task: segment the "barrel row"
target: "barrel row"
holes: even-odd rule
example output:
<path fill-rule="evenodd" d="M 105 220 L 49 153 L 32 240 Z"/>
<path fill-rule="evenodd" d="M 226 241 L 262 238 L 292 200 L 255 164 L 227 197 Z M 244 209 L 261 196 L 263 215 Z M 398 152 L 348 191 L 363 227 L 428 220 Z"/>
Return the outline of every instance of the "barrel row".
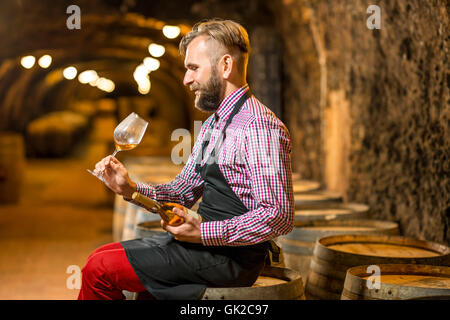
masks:
<path fill-rule="evenodd" d="M 311 269 L 306 282 L 306 295 L 308 299 L 411 299 L 427 297 L 445 297 L 450 298 L 450 276 L 449 272 L 450 260 L 450 248 L 441 244 L 407 237 L 377 234 L 346 234 L 329 236 L 318 239 L 315 245 L 310 267 Z"/>
<path fill-rule="evenodd" d="M 343 289 L 341 297 L 342 300 L 396 300 L 400 299 L 405 300 L 450 300 L 450 267 L 446 266 L 441 266 L 414 264 L 382 264 L 375 267 L 370 265 L 352 267 L 347 270 Z"/>
<path fill-rule="evenodd" d="M 306 281 L 305 294 L 308 299 L 450 299 L 449 280 L 447 269 L 449 265 L 449 248 L 440 244 L 400 236 L 398 224 L 394 222 L 369 219 L 370 208 L 366 204 L 352 203 L 343 203 L 339 194 L 325 190 L 313 190 L 294 194 L 295 202 L 295 226 L 292 232 L 287 235 L 277 238 L 277 242 L 282 248 L 283 266 L 299 272 Z M 325 246 L 327 239 L 336 239 L 335 245 Z M 371 285 L 375 276 L 368 272 L 377 271 L 375 287 Z M 348 243 L 343 244 L 344 239 L 348 239 Z"/>
<path fill-rule="evenodd" d="M 30 122 L 26 129 L 26 146 L 27 154 L 32 156 L 55 157 L 65 156 L 71 151 L 73 147 L 88 130 L 90 123 L 90 119 L 85 115 L 71 111 L 56 111 L 47 114 Z"/>

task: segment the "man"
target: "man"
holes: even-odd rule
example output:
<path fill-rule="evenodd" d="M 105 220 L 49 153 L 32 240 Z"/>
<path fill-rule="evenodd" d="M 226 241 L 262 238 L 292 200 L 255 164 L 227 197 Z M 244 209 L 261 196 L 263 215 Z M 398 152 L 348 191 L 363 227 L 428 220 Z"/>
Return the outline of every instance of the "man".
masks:
<path fill-rule="evenodd" d="M 250 48 L 247 32 L 241 25 L 229 20 L 210 20 L 196 25 L 180 42 L 180 53 L 185 56 L 186 73 L 183 81 L 195 94 L 195 107 L 206 112 L 214 112 L 203 125 L 188 161 L 180 174 L 170 183 L 158 185 L 131 182 L 125 167 L 115 157 L 108 157 L 97 163 L 95 173 L 102 172 L 106 185 L 113 191 L 129 201 L 135 191 L 162 202 L 176 202 L 190 208 L 202 197 L 198 212 L 204 219 L 202 223 L 177 209 L 173 210 L 186 221 L 178 226 L 170 226 L 161 221 L 163 227 L 168 233 L 150 238 L 138 239 L 109 244 L 99 248 L 91 254 L 82 272 L 82 287 L 78 299 L 122 299 L 122 290 L 137 292 L 147 291 L 156 299 L 200 299 L 206 287 L 222 286 L 251 286 L 261 271 L 268 255 L 269 240 L 290 232 L 293 227 L 293 198 L 290 160 L 291 144 L 288 130 L 280 120 L 251 94 L 246 79 L 246 73 Z"/>

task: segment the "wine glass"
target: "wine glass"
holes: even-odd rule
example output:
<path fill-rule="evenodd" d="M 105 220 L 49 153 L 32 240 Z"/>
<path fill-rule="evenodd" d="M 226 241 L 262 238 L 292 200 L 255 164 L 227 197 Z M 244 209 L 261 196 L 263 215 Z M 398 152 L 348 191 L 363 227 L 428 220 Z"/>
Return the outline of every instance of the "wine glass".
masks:
<path fill-rule="evenodd" d="M 148 125 L 148 122 L 143 119 L 137 114 L 134 111 L 125 118 L 125 119 L 121 121 L 115 129 L 114 134 L 115 150 L 112 155 L 114 157 L 118 152 L 128 150 L 132 150 L 140 143 Z M 98 175 L 88 169 L 86 170 L 104 182 L 103 177 L 103 171 Z"/>

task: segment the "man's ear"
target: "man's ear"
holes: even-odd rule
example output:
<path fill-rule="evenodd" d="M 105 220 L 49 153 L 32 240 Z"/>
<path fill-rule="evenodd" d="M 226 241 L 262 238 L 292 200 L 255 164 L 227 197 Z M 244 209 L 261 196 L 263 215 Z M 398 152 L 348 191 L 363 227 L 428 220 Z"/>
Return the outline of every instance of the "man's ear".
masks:
<path fill-rule="evenodd" d="M 232 57 L 230 54 L 226 54 L 222 57 L 221 61 L 222 75 L 224 79 L 229 79 L 229 78 L 234 67 L 235 67 L 233 58 Z"/>

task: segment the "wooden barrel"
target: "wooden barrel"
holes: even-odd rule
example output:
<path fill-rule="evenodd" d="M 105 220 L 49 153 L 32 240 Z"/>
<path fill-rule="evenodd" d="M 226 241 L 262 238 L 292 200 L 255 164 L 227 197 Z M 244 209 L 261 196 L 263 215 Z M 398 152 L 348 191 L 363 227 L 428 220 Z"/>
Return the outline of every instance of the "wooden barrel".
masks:
<path fill-rule="evenodd" d="M 303 193 L 307 192 L 318 191 L 321 187 L 319 182 L 307 180 L 293 180 L 292 182 L 293 186 L 293 190 L 294 194 L 299 193 Z"/>
<path fill-rule="evenodd" d="M 310 270 L 311 260 L 313 256 L 313 251 L 316 241 L 321 238 L 332 235 L 345 234 L 385 234 L 398 235 L 399 231 L 398 224 L 394 222 L 375 220 L 353 220 L 317 220 L 302 222 L 297 221 L 293 230 L 288 234 L 277 238 L 277 242 L 281 245 L 283 252 L 284 263 L 286 267 L 293 269 L 299 272 L 304 279 L 307 279 Z"/>
<path fill-rule="evenodd" d="M 150 221 L 142 222 L 136 225 L 135 236 L 136 239 L 141 238 L 148 238 L 166 232 L 165 230 L 161 228 L 161 224 L 159 219 L 158 221 Z"/>
<path fill-rule="evenodd" d="M 256 281 L 251 287 L 208 288 L 206 289 L 201 299 L 204 300 L 305 300 L 303 283 L 300 274 L 292 270 L 285 268 L 269 267 L 265 267 Z"/>
<path fill-rule="evenodd" d="M 370 266 L 361 266 L 353 267 L 347 270 L 344 286 L 341 297 L 342 300 L 395 300 L 435 298 L 437 297 L 450 299 L 450 267 L 442 266 L 407 264 L 382 264 L 377 266 L 379 269 L 379 278 L 375 276 Z"/>
<path fill-rule="evenodd" d="M 368 265 L 395 264 L 419 264 L 449 266 L 450 262 L 450 248 L 442 244 L 405 237 L 382 235 L 339 235 L 324 237 L 317 240 L 314 249 L 306 285 L 306 296 L 310 299 L 327 299 L 336 300 L 340 299 L 344 284 L 347 269 L 355 266 Z"/>
<path fill-rule="evenodd" d="M 315 204 L 300 205 L 296 207 L 295 214 L 295 221 L 301 221 L 305 222 L 319 220 L 330 220 L 353 219 L 364 219 L 368 217 L 369 206 L 364 204 L 356 203 L 321 203 Z"/>
<path fill-rule="evenodd" d="M 71 111 L 55 111 L 47 114 L 30 122 L 27 127 L 27 145 L 28 153 L 37 156 L 51 157 L 55 156 L 58 157 L 67 155 L 71 150 L 74 145 L 87 130 L 89 122 L 85 116 Z"/>
<path fill-rule="evenodd" d="M 295 181 L 302 180 L 301 174 L 297 172 L 292 172 L 292 180 Z"/>
<path fill-rule="evenodd" d="M 150 212 L 145 209 L 141 208 L 139 208 L 136 213 L 136 217 L 134 229 L 133 238 L 138 238 L 142 237 L 143 233 L 146 231 L 141 229 L 152 228 L 155 226 L 149 225 L 143 225 L 144 223 L 149 222 L 157 222 L 156 227 L 162 228 L 161 227 L 161 223 L 160 225 L 161 217 L 157 214 L 155 214 Z"/>
<path fill-rule="evenodd" d="M 18 134 L 10 132 L 1 132 L 0 135 L 0 204 L 17 203 L 20 199 L 21 189 L 23 184 L 23 180 L 25 167 L 25 154 L 24 141 L 22 136 Z"/>
<path fill-rule="evenodd" d="M 306 205 L 316 204 L 333 203 L 342 203 L 342 195 L 339 193 L 326 190 L 321 191 L 314 191 L 299 193 L 294 193 L 294 197 L 295 207 Z"/>
<path fill-rule="evenodd" d="M 113 242 L 117 242 L 122 240 L 123 228 L 126 214 L 126 210 L 128 203 L 127 201 L 123 199 L 123 197 L 116 194 L 114 200 L 113 223 L 112 222 L 113 228 Z"/>
<path fill-rule="evenodd" d="M 126 209 L 125 216 L 124 225 L 123 223 L 122 241 L 130 240 L 135 238 L 136 216 L 137 212 L 140 208 L 140 207 L 130 202 L 128 202 Z"/>

